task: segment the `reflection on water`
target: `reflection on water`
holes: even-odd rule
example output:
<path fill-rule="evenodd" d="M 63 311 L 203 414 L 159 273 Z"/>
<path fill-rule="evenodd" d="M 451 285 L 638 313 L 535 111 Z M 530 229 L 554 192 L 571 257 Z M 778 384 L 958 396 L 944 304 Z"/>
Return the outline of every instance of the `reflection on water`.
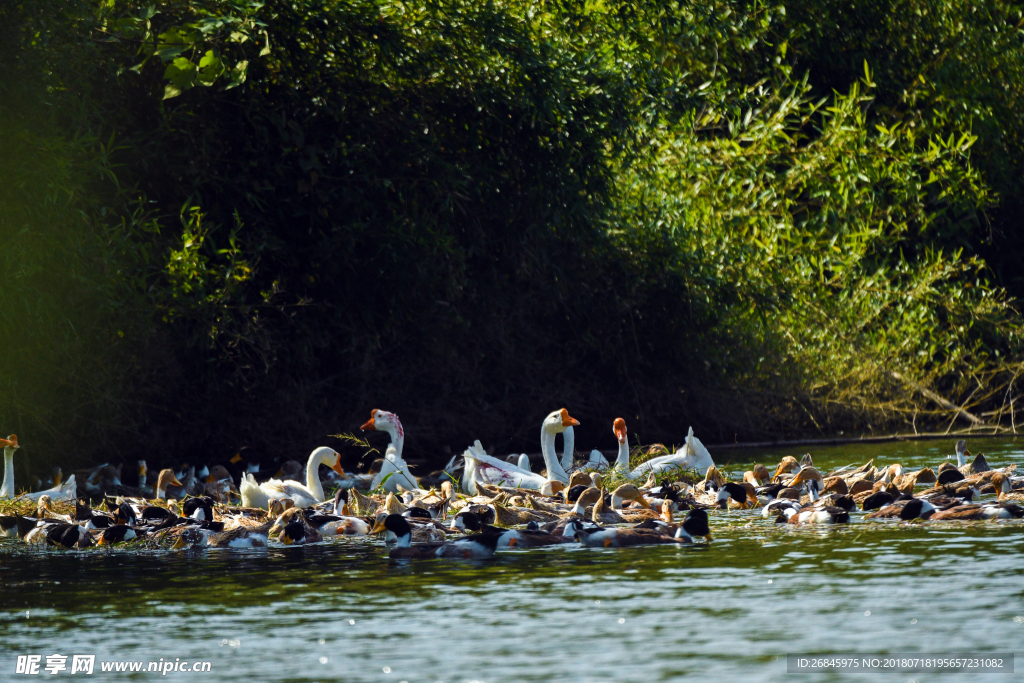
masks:
<path fill-rule="evenodd" d="M 850 526 L 834 528 L 778 528 L 755 511 L 712 514 L 715 541 L 709 547 L 608 549 L 554 548 L 503 553 L 490 562 L 390 563 L 377 541 L 343 539 L 315 546 L 249 551 L 134 552 L 97 550 L 84 552 L 40 551 L 7 541 L 0 545 L 3 590 L 0 594 L 0 680 L 14 680 L 16 655 L 95 654 L 100 661 L 210 661 L 213 673 L 169 673 L 170 680 L 363 681 L 651 681 L 700 676 L 716 682 L 739 674 L 745 683 L 793 678 L 802 681 L 846 680 L 836 673 L 786 674 L 786 653 L 1017 652 L 1017 670 L 1024 668 L 1024 526 L 1020 523 L 927 524 L 864 523 L 858 514 Z M 819 469 L 867 461 L 937 467 L 952 444 L 930 442 L 833 447 L 811 451 Z M 1024 452 L 1013 440 L 976 440 L 970 448 L 985 451 L 992 466 L 1024 461 Z M 715 454 L 735 478 L 754 461 L 770 464 L 793 451 L 739 452 Z M 891 674 L 855 680 L 963 680 L 964 674 Z M 98 663 L 92 680 L 152 680 L 159 673 L 101 674 Z M 971 680 L 1020 680 L 1017 674 L 971 674 Z"/>

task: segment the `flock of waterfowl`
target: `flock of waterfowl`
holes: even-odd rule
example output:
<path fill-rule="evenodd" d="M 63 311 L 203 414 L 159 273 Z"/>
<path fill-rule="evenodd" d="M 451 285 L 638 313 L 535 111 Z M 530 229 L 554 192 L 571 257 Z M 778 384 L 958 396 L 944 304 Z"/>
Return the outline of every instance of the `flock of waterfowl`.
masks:
<path fill-rule="evenodd" d="M 392 439 L 377 471 L 349 477 L 340 466 L 340 454 L 328 447 L 315 448 L 306 462 L 304 483 L 296 478 L 302 470 L 298 463 L 284 465 L 275 477 L 260 481 L 258 466 L 234 458 L 238 482 L 226 465 L 161 470 L 151 486 L 144 460 L 139 462 L 138 487 L 123 485 L 119 469 L 106 465 L 73 474 L 64 482 L 58 471 L 50 489 L 15 496 L 13 458 L 19 446 L 16 435 L 3 440 L 5 467 L 0 498 L 33 502 L 35 514 L 0 516 L 0 535 L 64 549 L 142 541 L 163 548 L 239 548 L 316 543 L 335 536 L 356 537 L 382 534 L 393 558 L 482 558 L 506 548 L 523 548 L 576 543 L 590 548 L 711 542 L 708 513 L 761 507 L 763 516 L 781 525 L 845 524 L 859 507 L 865 519 L 894 518 L 901 520 L 990 520 L 1024 518 L 1024 477 L 1013 477 L 1015 466 L 992 470 L 981 454 L 968 463 L 965 441 L 956 443 L 957 462 L 910 472 L 899 465 L 843 467 L 824 475 L 815 468 L 810 455 L 783 458 L 773 473 L 761 464 L 746 472 L 741 481 L 727 481 L 691 429 L 679 451 L 650 457 L 631 468 L 625 421 L 618 417 L 612 427 L 620 448 L 612 464 L 597 450 L 582 462 L 575 458 L 573 427 L 580 425 L 564 408 L 548 415 L 542 423 L 541 444 L 544 472 L 534 473 L 526 455 L 501 459 L 487 454 L 478 441 L 435 474 L 417 479 L 403 458 L 404 431 L 397 415 L 376 409 L 361 429 L 387 432 Z M 328 501 L 320 471 L 325 465 L 327 485 L 338 489 Z M 562 432 L 565 448 L 560 457 L 555 454 L 555 436 Z M 61 515 L 56 506 L 74 502 L 74 510 Z"/>

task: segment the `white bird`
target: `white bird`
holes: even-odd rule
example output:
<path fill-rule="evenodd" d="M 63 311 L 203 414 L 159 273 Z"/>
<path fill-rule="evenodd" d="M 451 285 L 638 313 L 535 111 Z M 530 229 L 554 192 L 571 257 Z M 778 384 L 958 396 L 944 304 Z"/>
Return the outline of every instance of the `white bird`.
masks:
<path fill-rule="evenodd" d="M 565 408 L 550 413 L 542 423 L 541 440 L 541 450 L 547 471 L 547 477 L 526 470 L 486 454 L 478 441 L 464 453 L 465 465 L 462 481 L 463 490 L 472 495 L 477 495 L 477 482 L 495 486 L 505 486 L 535 490 L 540 490 L 550 479 L 566 483 L 570 479 L 555 454 L 554 447 L 555 436 L 570 427 L 579 425 L 578 421 L 570 416 Z"/>
<path fill-rule="evenodd" d="M 385 490 L 397 494 L 399 486 L 407 490 L 420 489 L 418 480 L 411 472 L 408 465 L 402 457 L 404 446 L 404 430 L 396 414 L 374 408 L 371 412 L 371 419 L 361 426 L 362 431 L 369 430 L 384 431 L 390 434 L 392 441 L 387 448 L 380 470 L 371 482 L 370 489 L 375 489 L 383 483 Z"/>
<path fill-rule="evenodd" d="M 239 489 L 244 507 L 266 509 L 272 499 L 290 498 L 296 507 L 305 507 L 323 501 L 325 496 L 318 472 L 320 463 L 326 465 L 342 476 L 346 476 L 340 465 L 340 454 L 328 447 L 318 447 L 309 456 L 306 468 L 306 485 L 294 480 L 271 479 L 259 485 L 250 473 L 243 473 Z"/>
<path fill-rule="evenodd" d="M 0 498 L 13 498 L 15 494 L 14 471 L 13 461 L 14 453 L 19 447 L 18 443 L 17 436 L 12 434 L 6 439 L 0 438 L 0 442 L 4 447 L 4 460 L 5 466 L 2 486 L 0 486 Z"/>
<path fill-rule="evenodd" d="M 15 452 L 19 447 L 17 435 L 12 434 L 6 439 L 0 439 L 0 444 L 4 445 L 4 459 L 5 463 L 3 483 L 0 487 L 0 498 L 15 498 L 15 488 L 13 458 Z M 76 499 L 77 489 L 75 476 L 72 474 L 67 481 L 58 484 L 49 489 L 32 493 L 23 493 L 17 498 L 27 500 L 38 501 L 44 496 L 48 496 L 53 502 L 61 502 Z"/>
<path fill-rule="evenodd" d="M 567 472 L 572 469 L 573 464 L 574 446 L 574 430 L 572 426 L 567 426 L 562 434 L 563 438 L 563 450 L 560 463 L 563 469 Z"/>
<path fill-rule="evenodd" d="M 630 473 L 630 478 L 641 478 L 651 472 L 658 473 L 672 469 L 688 470 L 693 469 L 703 476 L 710 468 L 715 466 L 711 455 L 699 440 L 694 436 L 692 427 L 690 427 L 683 446 L 676 453 L 653 458 L 641 464 Z M 620 442 L 620 460 L 621 456 L 622 441 Z"/>

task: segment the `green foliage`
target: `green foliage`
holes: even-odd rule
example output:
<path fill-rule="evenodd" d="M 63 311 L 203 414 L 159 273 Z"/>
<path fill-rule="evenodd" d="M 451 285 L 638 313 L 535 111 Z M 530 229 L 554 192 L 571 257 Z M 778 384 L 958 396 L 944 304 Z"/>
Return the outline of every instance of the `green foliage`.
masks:
<path fill-rule="evenodd" d="M 4 271 L 6 423 L 21 420 L 55 446 L 69 429 L 124 452 L 151 442 L 234 453 L 241 445 L 292 453 L 378 404 L 402 414 L 414 451 L 515 434 L 514 449 L 530 443 L 539 416 L 561 403 L 595 430 L 621 413 L 648 438 L 672 441 L 692 422 L 703 438 L 940 424 L 966 407 L 1000 419 L 1012 399 L 1021 354 L 1013 299 L 991 281 L 1010 282 L 1010 269 L 991 273 L 989 232 L 1007 235 L 1019 181 L 1020 10 L 1004 3 L 905 3 L 892 13 L 869 4 L 653 3 L 432 0 L 267 0 L 55 2 L 9 3 L 0 11 L 0 58 L 12 65 L 0 93 L 5 165 L 0 189 Z"/>

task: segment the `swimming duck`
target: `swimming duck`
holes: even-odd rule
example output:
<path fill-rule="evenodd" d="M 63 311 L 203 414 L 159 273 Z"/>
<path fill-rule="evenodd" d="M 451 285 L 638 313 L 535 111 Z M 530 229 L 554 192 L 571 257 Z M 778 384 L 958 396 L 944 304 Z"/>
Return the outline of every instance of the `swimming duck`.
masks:
<path fill-rule="evenodd" d="M 551 479 L 563 482 L 569 482 L 569 476 L 555 455 L 554 444 L 556 435 L 564 432 L 569 426 L 578 426 L 579 422 L 568 414 L 565 408 L 551 412 L 543 421 L 541 431 L 541 451 L 547 472 L 547 477 L 524 470 L 486 454 L 478 440 L 464 452 L 465 467 L 462 480 L 462 490 L 471 495 L 478 495 L 477 482 L 493 485 L 535 490 L 539 490 Z"/>
<path fill-rule="evenodd" d="M 267 508 L 270 500 L 274 498 L 291 498 L 297 507 L 306 507 L 324 500 L 324 493 L 318 472 L 319 465 L 324 464 L 343 476 L 344 472 L 340 465 L 340 455 L 330 447 L 319 447 L 310 453 L 306 468 L 306 483 L 302 484 L 297 481 L 272 479 L 258 485 L 252 474 L 244 473 L 240 489 L 243 507 Z"/>
<path fill-rule="evenodd" d="M 1008 519 L 1018 519 L 1024 516 L 1024 508 L 1011 503 L 996 502 L 998 503 L 960 505 L 936 512 L 930 517 L 931 521 L 944 521 L 955 520 L 962 521 Z"/>
<path fill-rule="evenodd" d="M 136 530 L 127 525 L 121 524 L 117 524 L 102 529 L 95 545 L 111 545 L 130 541 L 136 539 L 137 535 Z"/>
<path fill-rule="evenodd" d="M 302 517 L 297 520 L 289 523 L 279 532 L 278 539 L 283 545 L 300 545 L 320 542 L 324 539 L 321 534 L 303 521 Z"/>
<path fill-rule="evenodd" d="M 990 480 L 994 488 L 997 495 L 997 500 L 1002 501 L 1024 502 L 1024 491 L 1014 491 L 1009 477 L 1002 473 L 996 473 Z"/>
<path fill-rule="evenodd" d="M 395 546 L 388 555 L 393 559 L 425 559 L 448 558 L 469 559 L 486 558 L 494 555 L 500 536 L 499 534 L 487 533 L 475 534 L 443 543 L 430 543 L 412 546 L 412 530 L 407 520 L 400 515 L 391 514 L 376 523 L 371 533 L 385 532 L 385 542 L 394 542 Z"/>
<path fill-rule="evenodd" d="M 605 528 L 589 532 L 582 530 L 577 532 L 576 537 L 581 544 L 587 547 L 625 547 L 641 545 L 666 544 L 692 544 L 695 537 L 703 537 L 710 542 L 711 537 L 706 510 L 691 510 L 676 531 L 674 536 L 667 536 L 656 530 L 637 528 L 628 529 L 614 528 Z"/>
<path fill-rule="evenodd" d="M 917 519 L 928 519 L 938 510 L 931 502 L 922 498 L 901 498 L 866 515 L 864 519 L 889 518 L 898 518 L 905 521 Z"/>
<path fill-rule="evenodd" d="M 236 548 L 237 549 L 267 547 L 270 525 L 272 523 L 268 522 L 257 527 L 238 527 L 217 533 L 211 533 L 198 527 L 189 527 L 181 531 L 171 549 L 176 550 L 188 547 Z"/>

